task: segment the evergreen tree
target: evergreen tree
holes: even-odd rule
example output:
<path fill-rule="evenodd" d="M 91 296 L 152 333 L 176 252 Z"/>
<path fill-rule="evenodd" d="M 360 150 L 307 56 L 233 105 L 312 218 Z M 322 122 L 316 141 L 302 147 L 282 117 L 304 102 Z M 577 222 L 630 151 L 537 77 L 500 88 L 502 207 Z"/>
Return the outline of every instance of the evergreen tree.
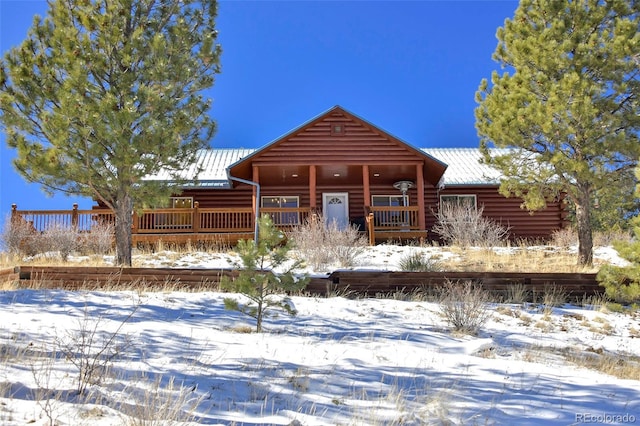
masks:
<path fill-rule="evenodd" d="M 622 241 L 614 243 L 614 248 L 617 250 L 621 257 L 629 262 L 629 266 L 625 267 L 621 267 L 612 265 L 604 265 L 598 273 L 597 278 L 601 285 L 605 287 L 606 295 L 614 301 L 626 303 L 640 302 L 640 216 L 635 216 L 631 221 L 635 238 L 631 241 Z M 636 188 L 636 197 L 640 196 L 640 184 Z M 636 170 L 636 175 L 640 180 L 640 166 Z"/>
<path fill-rule="evenodd" d="M 506 70 L 501 74 L 494 72 L 490 82 L 483 80 L 477 93 L 476 124 L 485 161 L 503 172 L 505 178 L 501 184 L 501 194 L 524 197 L 524 207 L 532 211 L 544 208 L 547 200 L 564 195 L 573 206 L 579 238 L 578 263 L 585 265 L 593 263 L 592 210 L 596 197 L 605 201 L 606 194 L 623 193 L 620 188 L 631 183 L 630 190 L 635 186 L 633 170 L 640 154 L 638 135 L 640 128 L 640 16 L 640 3 L 636 0 L 521 0 L 513 18 L 497 31 L 498 45 L 493 57 Z M 490 145 L 511 150 L 496 152 L 489 149 Z"/>
<path fill-rule="evenodd" d="M 296 277 L 292 271 L 302 266 L 302 261 L 291 262 L 284 272 L 279 273 L 274 270 L 286 266 L 289 260 L 288 254 L 291 249 L 291 243 L 280 230 L 276 228 L 268 215 L 263 215 L 259 220 L 259 233 L 258 244 L 253 240 L 241 240 L 236 247 L 242 262 L 242 268 L 236 280 L 224 279 L 221 285 L 224 289 L 242 294 L 248 299 L 248 303 L 243 303 L 233 298 L 225 298 L 224 302 L 227 309 L 238 311 L 256 319 L 256 331 L 261 333 L 263 319 L 269 315 L 274 308 L 291 315 L 296 315 L 295 309 L 287 297 L 283 297 L 282 293 L 302 290 L 308 283 L 308 277 Z"/>
<path fill-rule="evenodd" d="M 0 124 L 6 133 L 8 146 L 18 149 L 14 166 L 28 181 L 40 183 L 47 192 L 57 191 L 95 198 L 115 212 L 117 264 L 131 265 L 132 211 L 168 198 L 176 188 L 165 182 L 145 180 L 145 176 L 163 173 L 175 186 L 184 181 L 181 172 L 194 160 L 197 150 L 206 147 L 215 129 L 215 124 L 208 115 L 210 100 L 204 99 L 200 92 L 211 87 L 219 67 L 220 48 L 216 41 L 215 21 L 218 2 L 211 0 L 50 0 L 46 18 L 36 16 L 29 32 L 22 44 L 10 50 L 0 62 Z"/>

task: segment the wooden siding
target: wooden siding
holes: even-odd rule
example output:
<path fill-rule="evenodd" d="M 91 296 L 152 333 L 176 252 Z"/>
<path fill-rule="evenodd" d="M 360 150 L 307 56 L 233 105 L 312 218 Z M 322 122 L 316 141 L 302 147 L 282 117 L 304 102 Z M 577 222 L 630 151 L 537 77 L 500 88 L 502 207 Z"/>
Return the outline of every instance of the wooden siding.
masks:
<path fill-rule="evenodd" d="M 248 179 L 252 179 L 252 167 L 264 168 L 303 165 L 331 166 L 342 165 L 366 165 L 388 166 L 387 172 L 392 173 L 396 170 L 405 168 L 402 173 L 410 172 L 414 177 L 417 164 L 423 167 L 425 179 L 433 185 L 437 183 L 447 167 L 418 149 L 414 148 L 340 108 L 336 107 L 327 113 L 258 151 L 230 169 L 232 175 Z M 331 129 L 334 124 L 340 124 L 345 130 L 339 134 L 332 134 Z M 356 168 L 354 180 L 361 180 L 362 171 Z M 389 176 L 390 179 L 400 180 L 407 177 Z M 345 179 L 352 183 L 353 179 Z"/>
<path fill-rule="evenodd" d="M 476 195 L 478 206 L 484 206 L 484 216 L 510 227 L 511 238 L 548 238 L 554 230 L 560 229 L 566 225 L 566 212 L 561 201 L 551 202 L 546 209 L 532 214 L 521 208 L 522 200 L 518 198 L 506 198 L 499 193 L 497 187 L 487 186 L 451 186 L 439 191 L 431 185 L 425 185 L 425 219 L 427 230 L 432 229 L 436 220 L 435 213 L 438 208 L 440 195 Z M 234 190 L 210 189 L 203 188 L 186 190 L 184 195 L 193 197 L 204 208 L 228 208 L 251 207 L 252 190 L 248 187 L 240 187 Z M 361 184 L 353 184 L 340 186 L 318 185 L 315 204 L 320 211 L 322 207 L 322 194 L 326 192 L 347 192 L 349 196 L 349 216 L 352 223 L 364 225 L 364 192 Z M 301 208 L 310 206 L 309 190 L 306 185 L 292 186 L 281 185 L 261 187 L 261 196 L 298 196 Z M 396 189 L 387 185 L 371 185 L 371 195 L 401 195 Z M 417 205 L 417 192 L 415 188 L 408 191 L 409 204 L 413 206 Z M 429 237 L 436 239 L 437 235 L 429 233 Z"/>
<path fill-rule="evenodd" d="M 487 186 L 452 186 L 440 191 L 438 195 L 476 195 L 478 207 L 484 207 L 483 214 L 487 217 L 510 228 L 510 234 L 512 238 L 548 238 L 556 230 L 563 228 L 566 224 L 566 210 L 561 200 L 548 203 L 547 209 L 531 213 L 525 209 L 521 208 L 522 199 L 516 197 L 506 198 L 499 193 L 497 187 Z"/>
<path fill-rule="evenodd" d="M 234 189 L 230 189 L 206 188 L 206 187 L 186 189 L 180 196 L 193 197 L 194 201 L 198 201 L 201 208 L 239 208 L 252 207 L 252 187 L 246 185 L 242 185 Z"/>
<path fill-rule="evenodd" d="M 188 196 L 199 202 L 201 208 L 228 208 L 251 207 L 252 201 L 252 193 L 251 188 L 240 188 L 233 190 L 209 189 L 201 188 L 185 190 L 182 196 Z M 354 222 L 364 221 L 365 211 L 364 192 L 362 184 L 352 184 L 338 186 L 318 185 L 315 203 L 319 211 L 322 207 L 322 193 L 346 192 L 349 194 L 349 217 Z M 297 196 L 301 207 L 311 206 L 309 189 L 306 185 L 292 186 L 280 185 L 278 186 L 265 186 L 261 188 L 261 196 Z M 371 185 L 371 195 L 401 195 L 399 191 L 389 185 Z M 408 192 L 410 205 L 417 205 L 417 191 L 413 189 Z M 428 206 L 435 206 L 436 195 L 424 198 L 429 202 Z M 435 188 L 428 192 L 435 194 Z"/>

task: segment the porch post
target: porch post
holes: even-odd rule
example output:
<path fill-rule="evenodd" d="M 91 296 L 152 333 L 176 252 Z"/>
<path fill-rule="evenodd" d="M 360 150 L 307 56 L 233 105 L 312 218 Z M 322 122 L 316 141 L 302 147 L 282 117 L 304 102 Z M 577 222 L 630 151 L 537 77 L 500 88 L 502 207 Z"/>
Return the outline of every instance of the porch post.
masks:
<path fill-rule="evenodd" d="M 371 199 L 370 187 L 369 174 L 369 166 L 366 164 L 362 166 L 363 181 L 364 203 L 364 207 L 370 207 Z"/>
<path fill-rule="evenodd" d="M 193 211 L 192 228 L 192 232 L 195 233 L 199 233 L 200 229 L 200 221 L 199 202 L 195 201 L 193 205 Z"/>
<path fill-rule="evenodd" d="M 419 212 L 418 217 L 418 225 L 420 230 L 426 230 L 425 209 L 425 190 L 423 170 L 423 164 L 416 165 L 417 196 L 417 200 Z"/>
<path fill-rule="evenodd" d="M 313 210 L 317 207 L 317 186 L 316 165 L 309 165 L 309 187 L 310 205 L 310 209 Z"/>
<path fill-rule="evenodd" d="M 73 203 L 72 208 L 71 220 L 71 224 L 73 231 L 77 230 L 78 222 L 78 205 L 77 203 Z"/>
<path fill-rule="evenodd" d="M 257 199 L 258 195 L 257 194 L 257 187 L 253 185 L 252 196 L 252 209 L 254 216 L 257 220 L 256 212 L 258 211 L 260 200 Z M 257 166 L 253 166 L 252 175 L 252 181 L 258 184 L 259 184 L 259 167 Z M 257 226 L 257 221 L 256 224 Z"/>

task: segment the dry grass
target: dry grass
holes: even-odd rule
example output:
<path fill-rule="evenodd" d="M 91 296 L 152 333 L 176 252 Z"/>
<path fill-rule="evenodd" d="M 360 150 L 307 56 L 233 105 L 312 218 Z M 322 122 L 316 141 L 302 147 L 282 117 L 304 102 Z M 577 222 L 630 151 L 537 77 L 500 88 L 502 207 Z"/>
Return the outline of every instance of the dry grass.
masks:
<path fill-rule="evenodd" d="M 614 353 L 609 353 L 599 348 L 590 347 L 585 350 L 574 348 L 558 348 L 538 346 L 534 346 L 528 350 L 526 357 L 535 362 L 544 357 L 544 353 L 558 355 L 571 364 L 622 379 L 636 380 L 640 380 L 640 356 L 628 354 Z"/>
<path fill-rule="evenodd" d="M 502 252 L 491 249 L 470 248 L 466 249 L 451 247 L 450 250 L 459 255 L 459 259 L 444 259 L 439 262 L 442 270 L 455 271 L 476 271 L 525 272 L 556 273 L 560 272 L 571 273 L 594 273 L 599 270 L 599 266 L 585 267 L 577 265 L 577 255 L 548 246 L 535 249 L 527 248 L 522 246 Z"/>
<path fill-rule="evenodd" d="M 443 257 L 432 263 L 433 269 L 451 271 L 484 271 L 558 273 L 593 273 L 598 272 L 600 265 L 596 264 L 591 267 L 582 267 L 577 265 L 577 254 L 566 250 L 573 238 L 569 230 L 556 234 L 556 239 L 547 246 L 541 245 L 532 247 L 530 242 L 521 242 L 515 247 L 508 246 L 496 249 L 484 248 L 444 247 L 458 256 L 448 258 Z M 209 244 L 205 246 L 186 244 L 170 247 L 159 241 L 155 246 L 134 249 L 133 267 L 144 267 L 148 265 L 145 259 L 154 259 L 171 268 L 182 256 L 196 252 L 217 253 L 223 254 L 232 252 L 232 248 L 227 245 Z M 25 264 L 37 266 L 55 266 L 63 263 L 57 254 L 41 254 L 27 257 L 23 254 L 11 252 L 0 252 L 0 269 Z M 73 257 L 73 261 L 66 264 L 77 266 L 111 266 L 109 257 L 96 254 Z M 360 253 L 362 242 L 355 244 L 338 244 L 339 247 L 347 247 L 350 258 Z M 598 234 L 599 241 L 610 241 L 624 237 L 617 234 L 610 236 Z M 326 255 L 331 252 L 312 238 L 313 242 L 310 246 L 316 249 L 324 247 L 319 251 Z M 324 261 L 311 262 L 307 252 L 303 258 L 309 265 L 325 263 Z M 339 254 L 331 254 L 330 259 L 339 260 Z"/>

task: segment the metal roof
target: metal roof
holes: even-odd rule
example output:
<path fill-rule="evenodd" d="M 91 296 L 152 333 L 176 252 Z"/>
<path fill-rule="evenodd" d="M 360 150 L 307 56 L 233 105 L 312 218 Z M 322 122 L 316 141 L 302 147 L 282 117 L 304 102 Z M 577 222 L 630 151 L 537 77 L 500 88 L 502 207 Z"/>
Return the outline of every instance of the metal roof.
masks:
<path fill-rule="evenodd" d="M 497 170 L 485 164 L 481 163 L 482 155 L 478 148 L 423 148 L 423 151 L 436 158 L 448 165 L 442 180 L 441 184 L 448 185 L 499 185 L 502 174 Z M 496 154 L 504 150 L 491 149 L 491 152 Z"/>
<path fill-rule="evenodd" d="M 226 169 L 229 165 L 251 154 L 255 150 L 251 149 L 205 149 L 198 151 L 195 162 L 179 174 L 180 177 L 187 180 L 194 180 L 194 186 L 203 187 L 209 187 L 228 188 L 231 186 L 227 176 Z M 171 180 L 172 178 L 168 172 L 164 171 L 152 176 L 145 177 L 146 179 L 153 180 Z"/>
<path fill-rule="evenodd" d="M 422 148 L 421 151 L 448 165 L 440 185 L 498 185 L 502 173 L 487 165 L 479 162 L 482 157 L 479 148 Z M 183 178 L 192 178 L 199 167 L 202 169 L 198 176 L 195 186 L 203 187 L 230 188 L 230 183 L 227 176 L 227 168 L 242 159 L 255 153 L 256 149 L 214 148 L 200 151 L 196 163 L 184 172 Z M 160 174 L 151 178 L 160 180 L 169 178 Z M 491 152 L 503 151 L 495 149 Z"/>

